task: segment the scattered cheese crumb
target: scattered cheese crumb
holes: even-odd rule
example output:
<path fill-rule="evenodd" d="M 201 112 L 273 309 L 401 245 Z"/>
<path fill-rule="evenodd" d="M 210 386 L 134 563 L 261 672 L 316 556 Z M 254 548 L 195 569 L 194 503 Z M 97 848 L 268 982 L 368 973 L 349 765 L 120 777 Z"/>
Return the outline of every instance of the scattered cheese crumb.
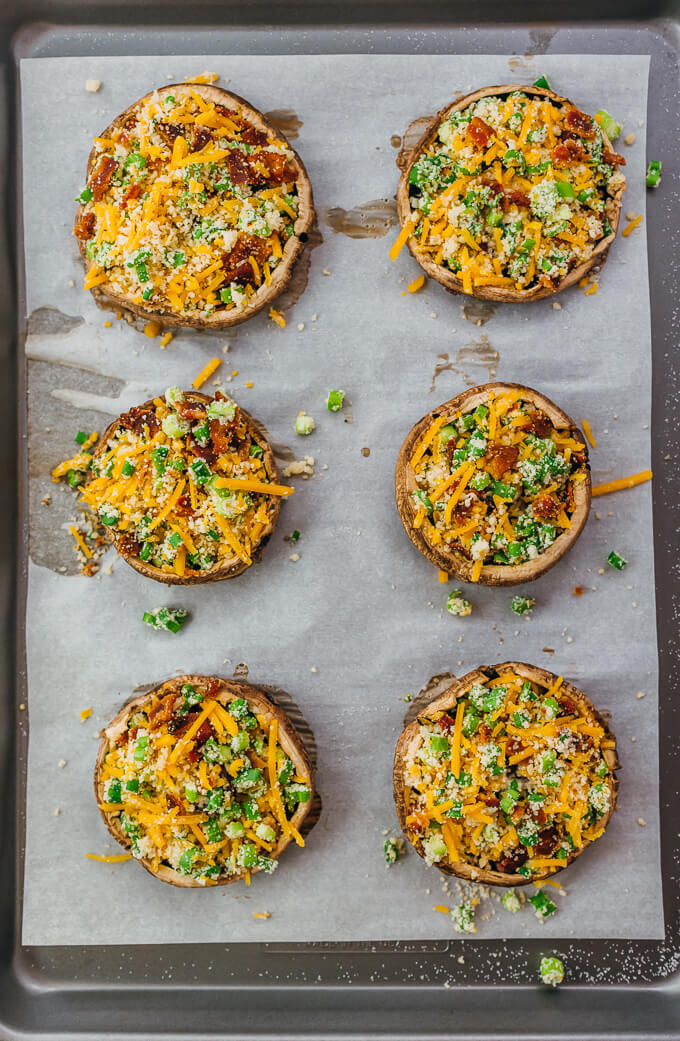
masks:
<path fill-rule="evenodd" d="M 174 335 L 170 332 L 166 332 L 163 336 L 160 342 L 160 348 L 165 349 L 172 339 Z"/>
<path fill-rule="evenodd" d="M 104 322 L 104 326 L 107 327 L 107 328 L 112 326 L 112 325 L 111 321 L 108 321 L 108 320 Z"/>
<path fill-rule="evenodd" d="M 144 332 L 147 337 L 151 338 L 155 338 L 160 333 L 161 329 L 160 325 L 154 321 L 149 321 L 144 328 Z"/>
<path fill-rule="evenodd" d="M 635 143 L 636 137 L 635 133 L 633 131 L 624 137 L 624 143 L 629 146 Z"/>
<path fill-rule="evenodd" d="M 562 309 L 562 305 L 561 303 L 557 301 L 553 301 L 552 306 L 553 310 L 557 311 Z"/>
<path fill-rule="evenodd" d="M 254 382 L 252 381 L 248 381 L 247 383 L 246 381 L 245 387 L 249 389 L 253 388 L 254 384 Z"/>
<path fill-rule="evenodd" d="M 642 691 L 641 691 L 636 694 L 636 697 L 638 700 L 643 698 L 646 697 L 646 693 Z"/>
<path fill-rule="evenodd" d="M 305 456 L 300 460 L 295 460 L 288 465 L 283 471 L 283 476 L 288 477 L 301 475 L 304 479 L 314 475 L 314 469 L 315 461 L 314 457 L 309 456 Z"/>
<path fill-rule="evenodd" d="M 24 711 L 26 707 L 24 703 L 22 703 L 18 706 L 20 711 Z"/>
<path fill-rule="evenodd" d="M 214 72 L 204 71 L 204 72 L 194 77 L 188 78 L 183 82 L 198 84 L 214 84 L 219 78 L 219 74 Z"/>
<path fill-rule="evenodd" d="M 331 270 L 327 268 L 323 270 L 323 274 L 324 276 L 328 276 L 331 274 Z"/>
<path fill-rule="evenodd" d="M 647 823 L 645 819 L 641 817 L 638 817 L 637 820 L 638 825 L 642 827 L 645 827 Z"/>
<path fill-rule="evenodd" d="M 84 722 L 91 717 L 93 712 L 92 708 L 88 708 L 80 711 L 80 718 L 81 722 Z"/>
<path fill-rule="evenodd" d="M 87 92 L 95 93 L 99 91 L 102 85 L 101 81 L 96 79 L 87 79 L 85 82 L 85 88 Z"/>
<path fill-rule="evenodd" d="M 267 919 L 271 917 L 271 914 L 268 910 L 263 912 L 253 912 L 253 917 L 257 919 Z"/>
<path fill-rule="evenodd" d="M 272 307 L 270 307 L 269 314 L 269 318 L 273 321 L 283 329 L 285 328 L 286 324 L 285 318 L 280 312 L 276 310 Z"/>
<path fill-rule="evenodd" d="M 58 763 L 59 768 L 63 768 L 66 767 L 67 763 L 68 762 L 64 759 L 60 759 Z"/>
<path fill-rule="evenodd" d="M 296 562 L 300 560 L 300 554 L 296 553 L 290 555 L 289 559 L 294 562 Z"/>
<path fill-rule="evenodd" d="M 297 329 L 300 333 L 301 332 L 305 329 L 305 323 L 301 322 L 297 324 Z"/>
<path fill-rule="evenodd" d="M 310 672 L 316 674 L 318 673 L 318 669 L 315 665 L 310 668 Z"/>

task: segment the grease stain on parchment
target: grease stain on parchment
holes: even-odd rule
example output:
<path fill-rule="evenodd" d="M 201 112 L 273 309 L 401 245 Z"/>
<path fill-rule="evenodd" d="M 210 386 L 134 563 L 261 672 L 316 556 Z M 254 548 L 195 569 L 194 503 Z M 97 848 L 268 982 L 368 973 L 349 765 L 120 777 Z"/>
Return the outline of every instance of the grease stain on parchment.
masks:
<path fill-rule="evenodd" d="M 382 198 L 362 203 L 348 209 L 336 206 L 320 208 L 321 217 L 334 233 L 340 233 L 354 239 L 381 238 L 385 236 L 391 227 L 397 223 L 397 208 L 395 200 Z"/>
<path fill-rule="evenodd" d="M 473 299 L 469 302 L 462 306 L 464 319 L 478 326 L 483 326 L 495 315 L 496 311 L 495 305 L 488 301 L 480 300 Z"/>
<path fill-rule="evenodd" d="M 488 381 L 496 376 L 500 356 L 498 351 L 494 348 L 486 334 L 482 334 L 479 340 L 470 340 L 468 344 L 458 350 L 455 358 L 451 360 L 448 352 L 437 355 L 439 361 L 436 363 L 429 391 L 434 391 L 437 379 L 444 372 L 450 371 L 462 377 L 466 386 L 471 387 L 485 381 L 479 369 L 486 369 Z"/>
<path fill-rule="evenodd" d="M 553 27 L 535 28 L 530 30 L 529 35 L 531 41 L 527 51 L 527 56 L 546 53 L 554 37 L 558 30 L 557 26 Z"/>
<path fill-rule="evenodd" d="M 401 146 L 396 158 L 396 164 L 401 171 L 405 170 L 410 163 L 413 150 L 424 134 L 435 117 L 434 113 L 415 118 L 408 126 L 401 139 Z"/>
<path fill-rule="evenodd" d="M 299 139 L 299 132 L 303 125 L 303 121 L 299 119 L 297 113 L 292 109 L 275 109 L 264 113 L 265 118 L 271 123 L 290 141 Z"/>
<path fill-rule="evenodd" d="M 423 713 L 429 704 L 451 686 L 456 678 L 453 674 L 446 672 L 431 677 L 408 705 L 403 720 L 404 727 L 408 726 L 419 715 Z"/>
<path fill-rule="evenodd" d="M 533 55 L 528 54 L 523 56 L 516 55 L 508 59 L 508 63 L 509 69 L 513 76 L 520 79 L 522 81 L 530 76 L 535 78 L 535 73 L 533 63 Z"/>
<path fill-rule="evenodd" d="M 29 336 L 49 335 L 67 335 L 74 329 L 84 324 L 84 318 L 80 316 L 74 316 L 66 314 L 57 308 L 49 306 L 45 306 L 36 309 L 28 316 L 27 325 L 27 332 Z"/>
<path fill-rule="evenodd" d="M 294 306 L 303 294 L 308 284 L 311 265 L 311 257 L 313 250 L 323 243 L 323 237 L 318 225 L 318 220 L 315 215 L 313 224 L 306 236 L 305 245 L 293 268 L 290 279 L 284 291 L 276 298 L 275 305 L 276 309 L 282 312 L 286 312 Z"/>

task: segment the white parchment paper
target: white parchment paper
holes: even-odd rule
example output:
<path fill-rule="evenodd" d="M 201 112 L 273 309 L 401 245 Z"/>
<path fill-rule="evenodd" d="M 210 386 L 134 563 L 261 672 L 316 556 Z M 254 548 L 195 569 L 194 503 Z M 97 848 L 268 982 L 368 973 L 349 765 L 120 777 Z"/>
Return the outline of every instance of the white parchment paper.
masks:
<path fill-rule="evenodd" d="M 498 911 L 479 923 L 477 938 L 516 936 L 659 938 L 663 933 L 659 854 L 657 751 L 657 669 L 650 485 L 596 501 L 586 530 L 568 557 L 525 592 L 538 599 L 532 618 L 517 618 L 508 610 L 513 591 L 469 587 L 474 615 L 458 620 L 443 610 L 448 589 L 404 535 L 393 501 L 393 469 L 401 439 L 426 410 L 493 374 L 544 390 L 578 421 L 587 416 L 598 440 L 591 455 L 595 481 L 633 472 L 650 465 L 650 331 L 645 227 L 614 244 L 595 296 L 573 289 L 552 302 L 500 307 L 481 327 L 464 316 L 465 301 L 430 283 L 419 295 L 402 294 L 419 269 L 405 251 L 392 265 L 387 256 L 393 237 L 353 239 L 320 222 L 324 242 L 313 251 L 309 284 L 282 331 L 261 315 L 225 337 L 178 333 L 167 350 L 98 310 L 85 292 L 71 224 L 92 137 L 130 102 L 155 86 L 209 69 L 260 109 L 294 109 L 303 125 L 296 145 L 308 167 L 318 207 L 351 207 L 394 196 L 398 174 L 391 140 L 415 118 L 439 109 L 454 93 L 493 83 L 532 81 L 541 74 L 587 112 L 606 107 L 637 137 L 631 148 L 618 141 L 627 159 L 624 210 L 643 214 L 648 57 L 555 55 L 524 59 L 477 55 L 41 58 L 21 63 L 28 313 L 50 308 L 85 321 L 39 327 L 26 346 L 33 366 L 49 362 L 50 401 L 60 406 L 61 426 L 50 430 L 39 407 L 31 413 L 31 484 L 49 491 L 49 468 L 71 450 L 85 411 L 97 413 L 100 431 L 113 415 L 174 383 L 187 386 L 207 361 L 231 343 L 218 377 L 239 371 L 224 387 L 266 424 L 275 440 L 316 458 L 316 476 L 298 486 L 262 563 L 235 581 L 177 590 L 161 588 L 110 555 L 114 571 L 94 579 L 64 575 L 30 561 L 27 630 L 30 732 L 23 943 L 30 944 L 116 944 L 189 942 L 440 939 L 455 935 L 450 918 L 432 910 L 442 900 L 439 875 L 412 852 L 389 871 L 382 860 L 383 829 L 395 830 L 390 767 L 408 692 L 416 693 L 431 675 L 516 657 L 548 667 L 580 685 L 611 718 L 622 761 L 620 805 L 604 837 L 560 877 L 568 893 L 549 921 Z M 94 802 L 91 784 L 97 733 L 137 686 L 183 671 L 230 674 L 237 661 L 249 664 L 251 681 L 280 685 L 296 699 L 317 736 L 323 815 L 303 851 L 290 849 L 275 876 L 205 892 L 164 887 L 133 862 L 115 866 L 85 860 L 84 853 L 115 853 Z M 153 632 L 141 624 L 142 611 L 163 604 L 185 606 L 193 617 L 179 636 Z M 300 408 L 317 418 L 317 430 L 309 439 L 296 438 L 292 424 Z M 340 387 L 348 393 L 345 414 L 331 415 L 323 406 L 327 390 Z M 302 531 L 297 563 L 282 537 L 296 527 Z M 622 574 L 605 565 L 611 548 L 631 561 Z M 96 377 L 112 377 L 115 393 L 83 390 Z M 85 92 L 89 77 L 103 81 L 99 94 Z M 88 706 L 94 715 L 82 725 L 78 713 Z"/>

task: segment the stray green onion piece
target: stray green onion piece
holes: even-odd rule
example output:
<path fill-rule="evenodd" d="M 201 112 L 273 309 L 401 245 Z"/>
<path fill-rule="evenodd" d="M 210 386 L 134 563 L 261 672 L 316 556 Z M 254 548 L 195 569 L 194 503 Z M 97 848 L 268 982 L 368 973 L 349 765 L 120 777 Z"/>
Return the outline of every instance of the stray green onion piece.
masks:
<path fill-rule="evenodd" d="M 88 435 L 82 431 L 78 431 L 74 439 L 76 443 L 80 445 L 84 444 L 87 440 Z"/>
<path fill-rule="evenodd" d="M 602 109 L 595 114 L 595 119 L 610 140 L 613 141 L 617 139 L 621 133 L 622 127 L 606 110 Z"/>
<path fill-rule="evenodd" d="M 513 612 L 518 615 L 522 615 L 526 614 L 532 610 L 536 603 L 535 598 L 525 596 L 517 595 L 512 598 L 510 606 Z"/>
<path fill-rule="evenodd" d="M 546 77 L 542 74 L 535 82 L 534 80 L 533 86 L 541 88 L 550 90 L 551 88 L 549 83 Z"/>
<path fill-rule="evenodd" d="M 471 614 L 473 608 L 471 602 L 464 598 L 461 589 L 456 589 L 451 592 L 448 597 L 446 603 L 446 608 L 449 613 L 461 617 L 466 617 Z"/>
<path fill-rule="evenodd" d="M 655 188 L 660 184 L 662 165 L 660 161 L 652 160 L 648 165 L 646 176 L 646 186 L 649 188 Z"/>
<path fill-rule="evenodd" d="M 344 398 L 344 391 L 340 390 L 332 390 L 329 391 L 326 403 L 329 411 L 334 412 L 338 412 L 342 409 Z"/>
<path fill-rule="evenodd" d="M 142 619 L 145 623 L 151 625 L 154 629 L 167 631 L 177 634 L 182 627 L 188 616 L 188 611 L 178 608 L 172 608 L 162 607 L 149 612 L 144 612 Z"/>
<path fill-rule="evenodd" d="M 543 983 L 555 987 L 562 983 L 564 978 L 564 963 L 559 957 L 542 957 L 539 966 L 539 974 Z"/>
<path fill-rule="evenodd" d="M 298 435 L 305 436 L 310 435 L 315 428 L 315 422 L 313 418 L 302 411 L 298 415 L 295 422 L 295 431 Z"/>
<path fill-rule="evenodd" d="M 607 558 L 608 564 L 621 572 L 627 565 L 629 562 L 615 551 L 611 551 Z"/>
<path fill-rule="evenodd" d="M 474 923 L 475 908 L 472 901 L 466 901 L 451 910 L 450 914 L 457 932 L 476 932 L 476 927 Z"/>
<path fill-rule="evenodd" d="M 514 914 L 520 910 L 520 901 L 515 891 L 514 890 L 510 890 L 503 895 L 502 900 L 503 907 Z"/>
<path fill-rule="evenodd" d="M 546 918 L 553 914 L 557 909 L 553 901 L 547 896 L 543 890 L 541 890 L 528 898 L 534 908 L 538 918 Z"/>
<path fill-rule="evenodd" d="M 404 850 L 405 841 L 401 838 L 390 837 L 385 840 L 383 849 L 385 862 L 387 866 L 391 866 L 398 861 Z"/>

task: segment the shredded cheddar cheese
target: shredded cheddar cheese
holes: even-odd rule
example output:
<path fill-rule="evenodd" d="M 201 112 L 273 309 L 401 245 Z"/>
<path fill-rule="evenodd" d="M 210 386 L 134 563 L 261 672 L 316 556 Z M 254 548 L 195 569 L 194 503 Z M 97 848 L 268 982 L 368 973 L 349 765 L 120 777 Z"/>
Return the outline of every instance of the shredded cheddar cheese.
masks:
<path fill-rule="evenodd" d="M 652 479 L 653 475 L 652 471 L 648 469 L 630 476 L 592 486 L 592 495 L 595 497 L 627 489 L 648 481 Z"/>

